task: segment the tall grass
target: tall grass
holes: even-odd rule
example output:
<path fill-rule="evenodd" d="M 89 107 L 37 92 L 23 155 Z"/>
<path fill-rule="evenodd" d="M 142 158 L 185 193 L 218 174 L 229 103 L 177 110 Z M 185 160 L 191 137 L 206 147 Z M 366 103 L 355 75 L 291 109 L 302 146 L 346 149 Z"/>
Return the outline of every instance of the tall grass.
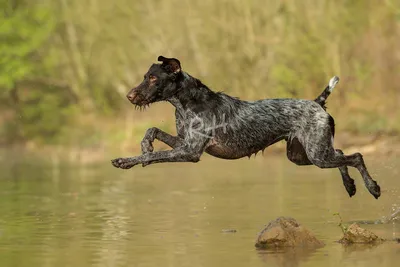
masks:
<path fill-rule="evenodd" d="M 331 76 L 338 75 L 342 79 L 328 102 L 329 111 L 336 119 L 338 129 L 365 133 L 400 133 L 400 85 L 400 2 L 393 0 L 283 0 L 279 1 L 265 0 L 152 0 L 142 1 L 120 0 L 111 1 L 105 0 L 77 1 L 58 0 L 45 2 L 59 15 L 60 25 L 51 37 L 43 52 L 57 64 L 52 76 L 56 79 L 62 79 L 71 87 L 80 107 L 86 107 L 85 114 L 91 114 L 93 128 L 110 115 L 123 117 L 124 134 L 118 133 L 119 138 L 128 140 L 137 129 L 157 119 L 150 110 L 149 115 L 127 112 L 131 107 L 125 98 L 126 91 L 141 81 L 143 75 L 159 55 L 179 58 L 184 70 L 201 79 L 214 90 L 221 91 L 247 99 L 278 97 L 314 98 L 324 87 Z M 161 109 L 169 112 L 158 121 L 173 130 L 172 108 L 162 105 L 154 109 L 158 115 Z M 77 112 L 75 117 L 82 118 L 82 113 Z M 83 120 L 85 125 L 91 124 Z"/>
<path fill-rule="evenodd" d="M 358 0 L 353 1 L 341 0 L 268 1 L 256 0 L 243 1 L 235 0 L 216 1 L 212 0 L 193 1 L 169 0 L 164 1 L 154 0 L 133 2 L 128 0 L 104 1 L 92 1 L 92 13 L 83 16 L 77 8 L 69 11 L 82 20 L 75 23 L 86 32 L 81 35 L 94 41 L 80 44 L 81 50 L 92 50 L 87 63 L 94 72 L 99 74 L 95 79 L 110 80 L 122 97 L 128 88 L 138 83 L 149 66 L 161 54 L 179 58 L 185 70 L 200 78 L 213 89 L 220 90 L 248 99 L 268 97 L 288 97 L 313 98 L 321 91 L 330 77 L 338 74 L 341 78 L 340 86 L 329 101 L 331 112 L 348 119 L 340 124 L 343 128 L 356 131 L 371 130 L 400 130 L 400 112 L 396 109 L 400 102 L 399 74 L 400 70 L 400 3 L 396 1 Z"/>

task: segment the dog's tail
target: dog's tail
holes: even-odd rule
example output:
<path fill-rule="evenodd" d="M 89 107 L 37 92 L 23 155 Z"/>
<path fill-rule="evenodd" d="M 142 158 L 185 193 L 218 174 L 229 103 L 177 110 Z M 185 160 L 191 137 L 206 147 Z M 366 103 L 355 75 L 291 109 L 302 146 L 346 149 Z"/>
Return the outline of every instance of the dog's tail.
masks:
<path fill-rule="evenodd" d="M 324 90 L 314 101 L 318 103 L 320 105 L 325 109 L 326 109 L 326 105 L 325 107 L 326 101 L 327 99 L 332 92 L 334 88 L 339 81 L 339 77 L 335 76 L 331 78 L 327 86 Z"/>

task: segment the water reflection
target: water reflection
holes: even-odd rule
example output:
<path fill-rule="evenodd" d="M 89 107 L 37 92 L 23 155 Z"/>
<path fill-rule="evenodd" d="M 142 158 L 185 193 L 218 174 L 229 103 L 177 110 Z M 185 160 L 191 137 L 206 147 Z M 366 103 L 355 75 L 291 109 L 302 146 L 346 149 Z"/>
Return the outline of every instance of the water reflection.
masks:
<path fill-rule="evenodd" d="M 289 267 L 296 267 L 301 265 L 301 263 L 306 262 L 318 249 L 304 248 L 285 248 L 283 249 L 256 250 L 259 256 L 266 265 L 265 266 Z"/>
<path fill-rule="evenodd" d="M 399 244 L 383 244 L 377 247 L 365 248 L 346 248 L 334 242 L 340 238 L 341 232 L 333 213 L 339 212 L 345 221 L 373 221 L 390 214 L 393 205 L 400 203 L 399 196 L 393 193 L 400 188 L 400 181 L 394 173 L 397 159 L 386 159 L 391 168 L 382 167 L 381 160 L 366 159 L 376 179 L 381 183 L 382 188 L 391 188 L 376 202 L 365 189 L 357 172 L 352 173 L 358 187 L 357 195 L 350 199 L 344 189 L 337 170 L 323 170 L 313 167 L 298 167 L 290 163 L 283 157 L 266 156 L 251 160 L 225 161 L 205 158 L 198 164 L 174 164 L 156 165 L 124 171 L 112 168 L 109 162 L 90 167 L 69 165 L 62 162 L 55 164 L 40 163 L 37 159 L 8 162 L 0 160 L 0 266 L 193 266 L 301 266 L 304 262 L 307 266 L 338 265 L 338 259 L 342 259 L 341 266 L 378 266 L 400 261 Z M 261 227 L 279 216 L 292 216 L 328 245 L 318 250 L 255 251 L 253 240 Z M 399 225 L 394 222 L 385 224 L 364 225 L 383 238 L 399 238 Z M 221 229 L 237 229 L 235 234 L 221 233 Z M 372 254 L 378 260 L 369 258 Z"/>
<path fill-rule="evenodd" d="M 395 242 L 390 241 L 379 244 L 373 245 L 360 244 L 356 244 L 349 246 L 343 246 L 343 252 L 340 260 L 348 266 L 353 266 L 357 265 L 362 266 L 396 266 L 399 259 L 400 246 Z"/>
<path fill-rule="evenodd" d="M 377 248 L 379 246 L 383 244 L 384 243 L 376 242 L 378 243 L 368 244 L 356 244 L 346 245 L 342 245 L 345 253 L 349 256 L 353 253 L 366 252 L 370 252 Z"/>

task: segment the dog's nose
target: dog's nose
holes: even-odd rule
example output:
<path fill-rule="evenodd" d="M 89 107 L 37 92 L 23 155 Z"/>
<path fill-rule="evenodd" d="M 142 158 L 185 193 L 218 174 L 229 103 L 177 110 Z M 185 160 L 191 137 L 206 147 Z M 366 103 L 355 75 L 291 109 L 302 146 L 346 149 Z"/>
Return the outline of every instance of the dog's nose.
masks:
<path fill-rule="evenodd" d="M 135 95 L 130 93 L 130 94 L 127 95 L 126 97 L 127 97 L 129 101 L 133 101 L 135 97 Z"/>

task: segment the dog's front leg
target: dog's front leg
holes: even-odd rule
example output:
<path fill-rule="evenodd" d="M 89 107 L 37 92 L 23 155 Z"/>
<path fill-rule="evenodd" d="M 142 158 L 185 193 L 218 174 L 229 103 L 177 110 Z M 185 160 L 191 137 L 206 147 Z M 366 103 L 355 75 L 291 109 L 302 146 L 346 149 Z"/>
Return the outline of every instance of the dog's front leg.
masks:
<path fill-rule="evenodd" d="M 173 136 L 155 127 L 153 127 L 148 129 L 141 143 L 142 154 L 153 152 L 154 149 L 153 144 L 154 140 L 156 139 L 166 144 L 172 148 L 176 148 L 183 145 L 184 144 L 184 140 L 176 136 Z M 143 163 L 142 166 L 144 167 L 148 165 L 150 163 Z"/>
<path fill-rule="evenodd" d="M 133 167 L 138 164 L 147 165 L 155 163 L 170 162 L 198 162 L 203 151 L 204 150 L 197 150 L 191 149 L 186 146 L 182 146 L 172 150 L 167 151 L 163 151 L 151 152 L 138 156 L 134 157 L 123 158 L 119 158 L 112 160 L 112 165 L 118 168 L 125 169 L 129 169 Z"/>
<path fill-rule="evenodd" d="M 153 127 L 148 129 L 142 141 L 141 140 L 141 145 L 142 153 L 145 154 L 151 152 L 154 150 L 153 145 L 154 140 L 156 139 L 166 144 L 172 148 L 176 148 L 183 145 L 184 144 L 184 140 L 178 137 L 174 136 L 171 135 L 155 127 Z"/>

